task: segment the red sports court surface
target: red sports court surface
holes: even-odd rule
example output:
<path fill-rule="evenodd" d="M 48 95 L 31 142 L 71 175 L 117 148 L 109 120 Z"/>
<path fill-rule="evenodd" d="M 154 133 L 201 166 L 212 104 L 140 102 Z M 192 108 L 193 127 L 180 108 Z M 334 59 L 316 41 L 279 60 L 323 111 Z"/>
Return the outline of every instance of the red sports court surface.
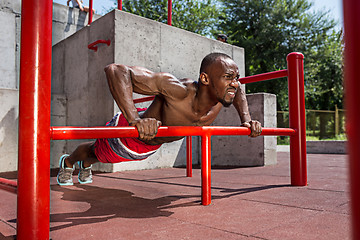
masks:
<path fill-rule="evenodd" d="M 194 169 L 192 178 L 185 177 L 185 169 L 178 168 L 120 172 L 116 173 L 95 173 L 93 185 L 79 185 L 74 174 L 75 186 L 61 187 L 56 184 L 55 173 L 51 180 L 51 222 L 50 236 L 52 240 L 65 239 L 129 239 L 133 240 L 142 239 L 166 240 L 173 239 L 302 239 L 350 239 L 350 216 L 349 203 L 347 155 L 308 154 L 308 187 L 290 187 L 289 166 L 289 152 L 278 152 L 278 165 L 261 167 L 212 170 L 212 204 L 208 206 L 201 206 L 201 182 L 199 169 Z M 16 232 L 16 194 L 0 190 L 0 239 L 13 239 Z M 2 173 L 1 177 L 11 177 L 11 174 Z"/>

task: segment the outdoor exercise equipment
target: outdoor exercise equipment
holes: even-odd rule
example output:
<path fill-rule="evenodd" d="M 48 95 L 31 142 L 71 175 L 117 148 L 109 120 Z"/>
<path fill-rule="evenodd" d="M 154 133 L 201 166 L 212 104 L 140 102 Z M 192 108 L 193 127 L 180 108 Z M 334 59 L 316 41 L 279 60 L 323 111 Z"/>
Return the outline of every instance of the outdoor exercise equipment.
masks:
<path fill-rule="evenodd" d="M 52 1 L 44 0 L 35 0 L 33 1 L 22 1 L 21 32 L 20 88 L 19 121 L 18 182 L 10 181 L 10 188 L 14 189 L 17 184 L 17 239 L 49 239 L 50 197 L 50 140 L 89 138 L 138 136 L 134 127 L 121 128 L 97 127 L 92 128 L 76 127 L 50 127 L 51 76 L 52 26 Z M 262 135 L 281 135 L 290 136 L 291 184 L 297 186 L 307 186 L 305 122 L 304 85 L 303 58 L 302 53 L 292 53 L 287 56 L 288 69 L 240 79 L 241 83 L 248 83 L 282 77 L 288 77 L 289 95 L 289 112 L 290 124 L 289 128 L 263 128 Z M 186 136 L 190 147 L 191 136 L 201 136 L 202 166 L 202 205 L 211 204 L 211 135 L 250 135 L 250 130 L 243 127 L 180 127 L 161 127 L 157 136 Z M 188 167 L 191 162 L 188 158 Z M 0 184 L 5 182 L 2 178 Z"/>

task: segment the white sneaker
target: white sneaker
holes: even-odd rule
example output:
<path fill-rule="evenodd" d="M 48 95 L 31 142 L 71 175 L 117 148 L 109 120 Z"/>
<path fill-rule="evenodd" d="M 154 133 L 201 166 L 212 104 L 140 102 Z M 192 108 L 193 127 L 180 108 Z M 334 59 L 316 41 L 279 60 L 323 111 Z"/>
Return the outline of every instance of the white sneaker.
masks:
<path fill-rule="evenodd" d="M 65 167 L 65 160 L 69 155 L 67 154 L 65 154 L 61 156 L 59 160 L 59 169 L 60 167 L 57 177 L 57 181 L 59 185 L 65 185 L 63 186 L 69 185 L 73 185 L 72 174 L 73 176 L 74 166 L 71 168 Z"/>
<path fill-rule="evenodd" d="M 83 167 L 83 161 L 80 161 L 78 162 L 79 168 L 78 180 L 80 184 L 85 184 L 92 183 L 92 173 L 91 169 L 92 165 L 86 168 Z"/>

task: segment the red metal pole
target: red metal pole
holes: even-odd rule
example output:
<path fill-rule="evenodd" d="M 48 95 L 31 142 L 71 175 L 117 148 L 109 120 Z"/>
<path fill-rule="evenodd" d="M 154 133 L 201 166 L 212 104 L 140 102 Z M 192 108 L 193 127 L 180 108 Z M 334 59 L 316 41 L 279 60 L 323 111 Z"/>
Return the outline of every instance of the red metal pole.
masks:
<path fill-rule="evenodd" d="M 168 0 L 168 17 L 167 24 L 171 26 L 172 24 L 172 0 Z"/>
<path fill-rule="evenodd" d="M 201 136 L 201 153 L 202 157 L 201 159 L 201 163 L 202 193 L 202 205 L 210 205 L 211 203 L 211 137 L 210 133 L 205 135 Z"/>
<path fill-rule="evenodd" d="M 307 174 L 306 151 L 306 139 L 305 116 L 305 108 L 304 85 L 304 77 L 303 62 L 304 56 L 300 53 L 291 53 L 287 56 L 288 66 L 288 74 L 289 108 L 289 124 L 292 129 L 296 130 L 296 134 L 291 136 L 290 137 L 290 152 L 291 184 L 297 186 L 307 186 Z"/>
<path fill-rule="evenodd" d="M 118 0 L 118 10 L 122 10 L 122 0 Z"/>
<path fill-rule="evenodd" d="M 187 152 L 186 150 L 187 156 L 186 166 L 187 172 L 187 177 L 192 177 L 192 138 L 191 136 L 187 136 L 186 138 L 186 142 Z"/>
<path fill-rule="evenodd" d="M 49 239 L 49 225 L 50 211 L 49 213 L 50 193 L 50 118 L 51 80 L 51 73 L 52 29 L 52 1 L 46 0 L 34 0 L 32 1 L 22 1 L 21 32 L 20 88 L 19 93 L 19 119 L 18 162 L 18 186 L 17 209 L 17 239 L 21 240 L 42 239 Z"/>
<path fill-rule="evenodd" d="M 89 0 L 89 15 L 88 24 L 89 26 L 92 22 L 93 14 L 93 0 Z"/>
<path fill-rule="evenodd" d="M 360 129 L 359 125 L 360 119 L 359 105 L 360 99 L 360 80 L 359 82 L 360 74 L 359 69 L 360 59 L 360 48 L 359 44 L 360 40 L 360 34 L 359 30 L 360 20 L 360 2 L 357 0 L 343 0 L 345 36 L 345 95 L 347 127 L 348 146 L 349 160 L 350 188 L 352 216 L 352 233 L 353 239 L 360 239 L 360 180 L 359 176 L 360 168 L 360 163 L 359 159 L 360 153 Z"/>

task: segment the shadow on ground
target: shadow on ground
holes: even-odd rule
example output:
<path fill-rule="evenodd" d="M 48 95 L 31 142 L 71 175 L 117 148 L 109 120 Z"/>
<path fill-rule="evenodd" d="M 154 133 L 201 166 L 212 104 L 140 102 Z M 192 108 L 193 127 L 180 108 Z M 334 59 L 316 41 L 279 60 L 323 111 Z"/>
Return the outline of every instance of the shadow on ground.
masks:
<path fill-rule="evenodd" d="M 171 209 L 186 207 L 199 206 L 201 202 L 199 195 L 187 195 L 169 196 L 153 199 L 149 199 L 136 196 L 131 192 L 117 189 L 103 188 L 97 186 L 76 184 L 75 186 L 69 187 L 61 187 L 57 185 L 52 185 L 50 190 L 62 193 L 62 200 L 89 204 L 89 209 L 84 212 L 73 212 L 53 214 L 50 215 L 50 221 L 53 223 L 60 222 L 65 224 L 51 227 L 51 231 L 57 230 L 73 226 L 104 222 L 116 218 L 145 218 L 168 217 L 174 213 Z M 283 187 L 289 187 L 289 185 L 267 185 L 248 188 L 235 189 L 219 188 L 213 188 L 229 194 L 221 195 L 213 195 L 211 199 L 221 199 L 251 192 Z M 179 185 L 175 183 L 162 182 L 158 180 L 144 180 L 120 178 L 123 180 L 161 183 Z M 181 199 L 189 199 L 189 201 L 183 201 L 177 205 L 173 203 Z M 187 185 L 187 187 L 192 187 L 192 185 Z"/>

